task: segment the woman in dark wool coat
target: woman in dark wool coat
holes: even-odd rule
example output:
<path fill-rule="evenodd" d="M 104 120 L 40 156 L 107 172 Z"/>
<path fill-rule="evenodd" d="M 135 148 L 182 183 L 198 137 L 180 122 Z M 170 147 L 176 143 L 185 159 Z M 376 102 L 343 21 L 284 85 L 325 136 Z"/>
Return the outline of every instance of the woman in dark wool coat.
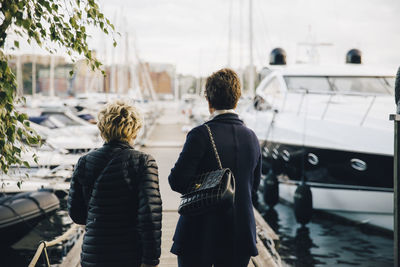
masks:
<path fill-rule="evenodd" d="M 243 124 L 234 110 L 241 95 L 240 82 L 236 73 L 229 69 L 223 69 L 207 77 L 205 93 L 211 117 L 206 123 L 210 127 L 223 167 L 231 169 L 235 177 L 236 188 L 234 206 L 228 210 L 211 211 L 205 214 L 196 216 L 184 215 L 180 216 L 174 237 L 171 252 L 178 255 L 178 263 L 180 267 L 221 267 L 247 267 L 250 257 L 258 254 L 256 246 L 256 231 L 252 199 L 255 198 L 261 175 L 261 154 L 258 140 L 254 133 Z M 203 124 L 189 131 L 182 151 L 169 177 L 169 182 L 172 189 L 183 194 L 191 183 L 191 179 L 197 175 L 219 169 L 207 129 Z"/>
<path fill-rule="evenodd" d="M 106 105 L 98 114 L 98 126 L 102 137 L 106 142 L 102 147 L 87 154 L 79 159 L 72 177 L 68 200 L 68 207 L 69 215 L 75 223 L 86 225 L 81 254 L 81 263 L 82 267 L 91 266 L 120 266 L 141 267 L 158 266 L 161 249 L 161 228 L 162 204 L 159 191 L 158 172 L 156 163 L 152 156 L 135 150 L 132 145 L 142 124 L 139 114 L 136 108 L 124 102 L 119 101 Z"/>

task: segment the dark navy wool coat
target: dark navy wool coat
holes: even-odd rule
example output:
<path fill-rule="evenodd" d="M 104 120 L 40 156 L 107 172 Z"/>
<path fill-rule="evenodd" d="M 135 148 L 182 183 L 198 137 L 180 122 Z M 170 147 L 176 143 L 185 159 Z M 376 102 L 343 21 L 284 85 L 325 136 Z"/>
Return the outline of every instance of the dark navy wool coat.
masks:
<path fill-rule="evenodd" d="M 253 131 L 246 127 L 236 114 L 226 113 L 217 116 L 207 123 L 211 129 L 221 160 L 223 168 L 229 168 L 233 171 L 236 181 L 236 188 L 234 209 L 223 211 L 213 211 L 205 215 L 191 216 L 181 216 L 178 222 L 173 240 L 174 241 L 171 252 L 182 257 L 203 262 L 218 262 L 233 256 L 240 257 L 254 256 L 258 254 L 256 246 L 256 228 L 252 200 L 255 195 L 260 182 L 261 170 L 261 154 L 258 140 Z M 198 174 L 218 169 L 218 165 L 205 125 L 200 125 L 189 132 L 183 149 L 169 177 L 169 182 L 172 189 L 180 193 L 185 193 L 192 177 Z"/>

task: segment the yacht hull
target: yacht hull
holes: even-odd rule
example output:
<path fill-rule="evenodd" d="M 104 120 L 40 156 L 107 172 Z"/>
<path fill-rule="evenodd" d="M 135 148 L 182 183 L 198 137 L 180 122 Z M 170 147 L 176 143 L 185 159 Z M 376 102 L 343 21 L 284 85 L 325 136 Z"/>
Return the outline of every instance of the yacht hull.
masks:
<path fill-rule="evenodd" d="M 313 200 L 313 209 L 322 211 L 341 217 L 354 222 L 371 225 L 386 230 L 393 231 L 393 192 L 387 191 L 382 191 L 366 190 L 354 188 L 340 188 L 323 184 L 311 184 L 311 189 Z M 291 181 L 282 181 L 280 178 L 279 190 L 280 198 L 289 203 L 293 203 L 295 191 L 298 183 Z"/>
<path fill-rule="evenodd" d="M 393 186 L 393 156 L 365 153 L 361 152 L 304 146 L 295 145 L 266 141 L 261 144 L 265 164 L 267 171 L 270 169 L 277 175 L 285 175 L 289 180 L 298 181 L 302 180 L 303 172 L 307 182 L 322 184 L 330 184 L 338 186 L 347 186 L 372 190 L 392 190 Z"/>

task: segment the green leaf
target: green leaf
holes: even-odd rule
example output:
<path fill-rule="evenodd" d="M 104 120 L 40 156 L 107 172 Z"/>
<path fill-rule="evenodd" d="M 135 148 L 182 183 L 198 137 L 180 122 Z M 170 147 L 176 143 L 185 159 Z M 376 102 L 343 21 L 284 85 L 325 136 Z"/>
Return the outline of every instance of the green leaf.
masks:
<path fill-rule="evenodd" d="M 21 153 L 21 149 L 17 147 L 14 146 L 13 148 L 15 154 L 16 153 L 20 154 Z"/>
<path fill-rule="evenodd" d="M 19 48 L 19 42 L 18 41 L 14 41 L 14 46 L 18 48 Z"/>
<path fill-rule="evenodd" d="M 27 115 L 22 113 L 23 114 L 19 114 L 17 118 L 17 120 L 21 122 L 22 123 L 27 119 L 28 119 Z"/>
<path fill-rule="evenodd" d="M 58 5 L 54 4 L 52 4 L 52 9 L 56 11 L 57 13 L 58 9 Z"/>
<path fill-rule="evenodd" d="M 18 5 L 16 4 L 12 4 L 10 8 L 10 11 L 15 14 L 18 10 Z"/>
<path fill-rule="evenodd" d="M 30 22 L 31 21 L 27 19 L 22 21 L 22 26 L 26 29 L 28 30 L 29 29 L 31 24 Z"/>
<path fill-rule="evenodd" d="M 47 1 L 43 1 L 43 4 L 47 10 L 47 11 L 51 13 L 52 10 L 49 2 Z"/>

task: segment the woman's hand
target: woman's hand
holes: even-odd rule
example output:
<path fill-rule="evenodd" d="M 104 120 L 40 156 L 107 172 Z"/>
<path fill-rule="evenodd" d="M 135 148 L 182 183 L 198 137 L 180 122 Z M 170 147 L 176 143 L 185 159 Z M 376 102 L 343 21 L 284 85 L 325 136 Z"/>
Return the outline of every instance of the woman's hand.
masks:
<path fill-rule="evenodd" d="M 142 263 L 140 267 L 158 267 L 158 265 L 157 265 L 153 266 L 155 265 L 150 265 Z"/>

